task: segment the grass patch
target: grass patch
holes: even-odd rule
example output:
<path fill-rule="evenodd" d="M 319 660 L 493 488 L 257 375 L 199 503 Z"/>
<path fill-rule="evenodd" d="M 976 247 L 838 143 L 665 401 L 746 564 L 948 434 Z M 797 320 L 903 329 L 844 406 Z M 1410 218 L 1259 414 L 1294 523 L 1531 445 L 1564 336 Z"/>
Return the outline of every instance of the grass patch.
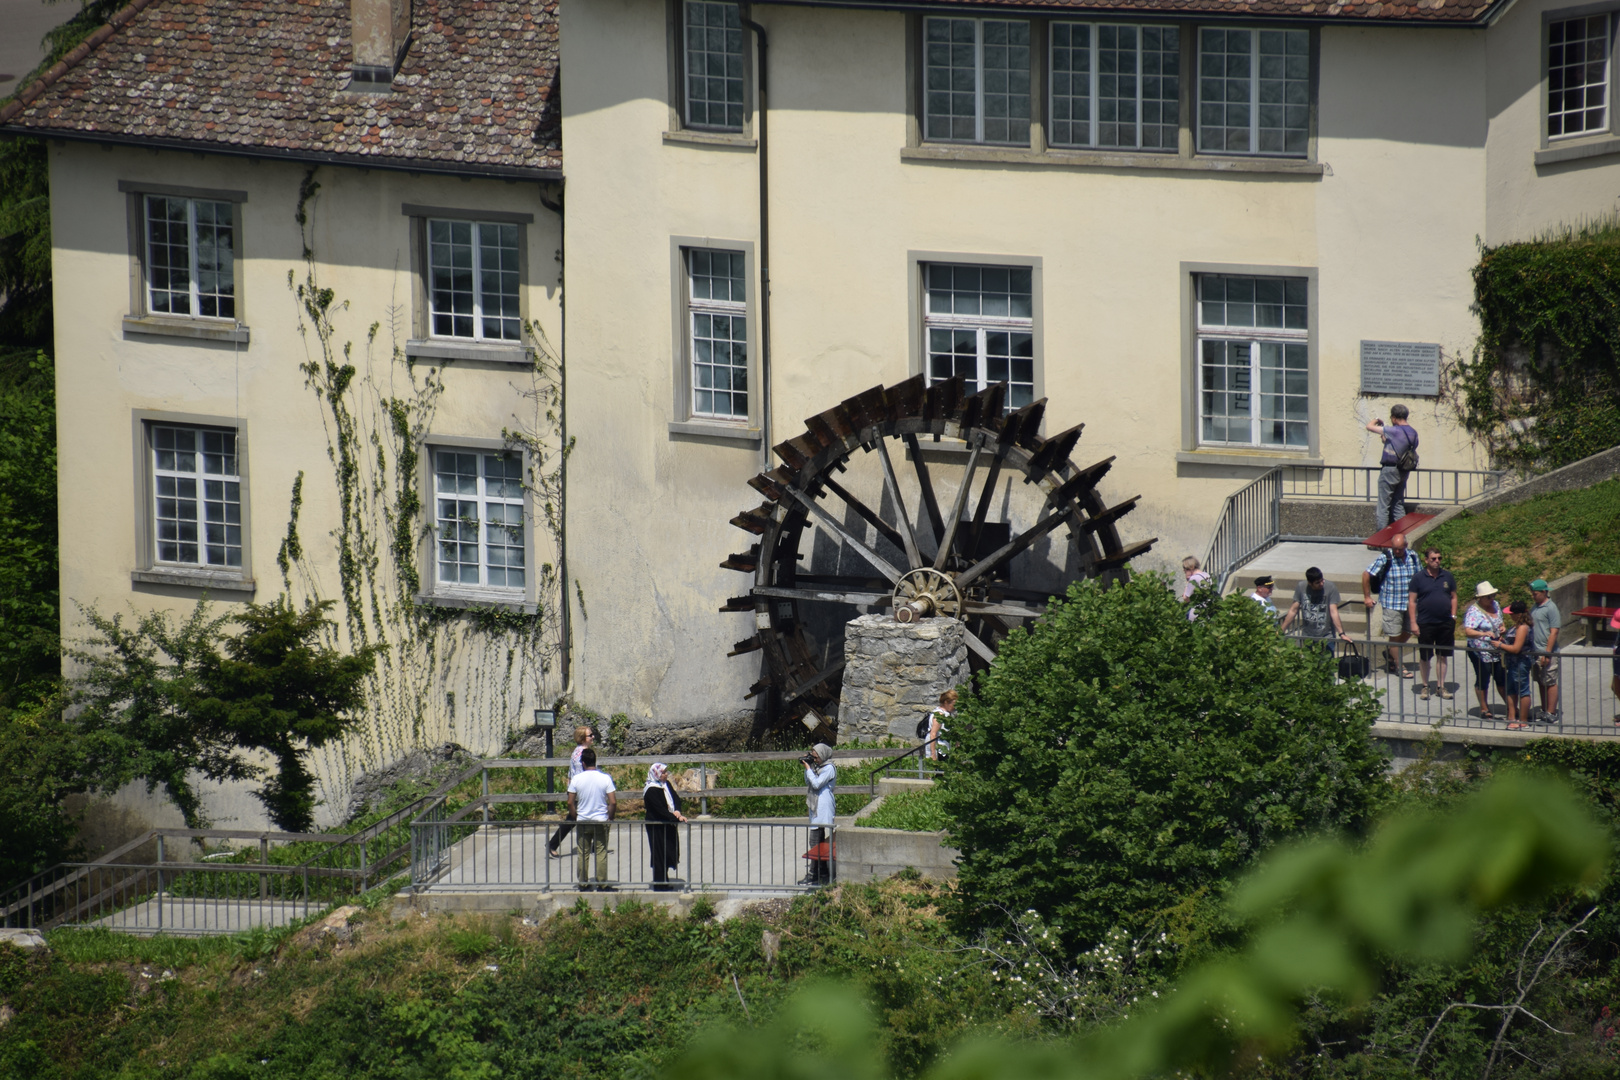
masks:
<path fill-rule="evenodd" d="M 945 810 L 942 794 L 937 786 L 930 788 L 901 792 L 887 796 L 876 810 L 857 824 L 863 827 L 894 829 L 913 831 L 943 831 L 949 827 L 950 821 Z"/>
<path fill-rule="evenodd" d="M 1433 543 L 1443 551 L 1446 566 L 1458 580 L 1459 614 L 1479 581 L 1488 580 L 1500 590 L 1503 604 L 1519 599 L 1530 601 L 1528 581 L 1539 576 L 1551 580 L 1569 573 L 1610 572 L 1620 565 L 1620 481 L 1618 477 L 1584 489 L 1538 496 L 1523 503 L 1459 516 L 1427 535 L 1418 547 Z"/>

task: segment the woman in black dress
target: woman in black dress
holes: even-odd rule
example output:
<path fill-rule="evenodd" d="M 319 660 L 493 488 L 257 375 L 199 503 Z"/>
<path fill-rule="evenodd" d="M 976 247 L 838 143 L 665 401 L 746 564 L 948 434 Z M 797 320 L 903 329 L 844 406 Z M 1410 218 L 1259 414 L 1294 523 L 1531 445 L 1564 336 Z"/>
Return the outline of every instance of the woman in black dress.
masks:
<path fill-rule="evenodd" d="M 668 871 L 676 868 L 680 858 L 679 837 L 675 824 L 688 820 L 681 812 L 681 800 L 668 780 L 666 764 L 655 763 L 650 767 L 643 795 L 646 821 L 646 830 L 654 891 L 669 891 L 673 888 L 668 882 Z"/>

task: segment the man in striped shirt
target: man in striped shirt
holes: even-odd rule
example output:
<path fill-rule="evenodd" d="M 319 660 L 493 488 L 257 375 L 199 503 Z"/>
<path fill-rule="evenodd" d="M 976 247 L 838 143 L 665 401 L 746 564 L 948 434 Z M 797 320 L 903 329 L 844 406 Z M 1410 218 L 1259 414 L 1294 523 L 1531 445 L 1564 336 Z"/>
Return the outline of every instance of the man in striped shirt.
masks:
<path fill-rule="evenodd" d="M 1374 606 L 1383 605 L 1382 632 L 1390 643 L 1403 643 L 1410 639 L 1411 633 L 1408 627 L 1408 600 L 1411 581 L 1419 568 L 1419 561 L 1407 549 L 1407 540 L 1404 534 L 1396 534 L 1392 539 L 1390 548 L 1378 556 L 1362 574 L 1364 598 L 1370 631 Z M 1387 648 L 1386 654 L 1389 671 L 1404 678 L 1412 678 L 1412 673 L 1406 670 L 1398 650 Z M 1372 577 L 1380 573 L 1384 574 L 1376 603 L 1372 594 Z"/>

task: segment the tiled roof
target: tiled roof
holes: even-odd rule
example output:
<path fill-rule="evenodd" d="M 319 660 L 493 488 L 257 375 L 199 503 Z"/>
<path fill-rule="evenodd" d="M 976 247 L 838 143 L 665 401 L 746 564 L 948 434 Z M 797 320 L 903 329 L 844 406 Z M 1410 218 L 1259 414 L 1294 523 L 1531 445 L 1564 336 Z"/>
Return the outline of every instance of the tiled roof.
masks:
<path fill-rule="evenodd" d="M 370 165 L 530 176 L 555 175 L 561 168 L 558 0 L 413 0 L 412 43 L 389 95 L 343 91 L 351 59 L 349 0 L 136 0 L 0 112 L 0 126 L 47 133 Z"/>
<path fill-rule="evenodd" d="M 1248 19 L 1295 19 L 1322 22 L 1367 22 L 1458 25 L 1477 23 L 1503 0 L 870 0 L 870 7 L 1013 8 L 1026 10 L 1047 9 L 1083 12 L 1090 14 L 1158 15 L 1168 17 L 1191 17 L 1218 16 Z M 868 6 L 861 0 L 825 0 L 840 6 Z M 818 0 L 794 0 L 813 4 Z"/>

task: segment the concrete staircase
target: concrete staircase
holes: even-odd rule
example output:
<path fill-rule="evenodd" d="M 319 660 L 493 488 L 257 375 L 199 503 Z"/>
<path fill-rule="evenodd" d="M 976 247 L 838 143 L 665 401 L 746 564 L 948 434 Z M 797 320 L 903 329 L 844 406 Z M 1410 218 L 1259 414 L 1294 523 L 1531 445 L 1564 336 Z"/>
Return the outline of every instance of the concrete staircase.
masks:
<path fill-rule="evenodd" d="M 1252 589 L 1255 577 L 1268 573 L 1276 579 L 1277 587 L 1272 597 L 1280 612 L 1285 612 L 1291 603 L 1296 585 L 1304 580 L 1307 567 L 1316 566 L 1323 571 L 1325 580 L 1335 585 L 1341 596 L 1340 617 L 1345 630 L 1360 642 L 1367 638 L 1367 619 L 1362 603 L 1361 573 L 1377 555 L 1360 544 L 1282 543 L 1261 554 L 1234 574 L 1228 581 L 1226 591 L 1246 593 Z"/>

